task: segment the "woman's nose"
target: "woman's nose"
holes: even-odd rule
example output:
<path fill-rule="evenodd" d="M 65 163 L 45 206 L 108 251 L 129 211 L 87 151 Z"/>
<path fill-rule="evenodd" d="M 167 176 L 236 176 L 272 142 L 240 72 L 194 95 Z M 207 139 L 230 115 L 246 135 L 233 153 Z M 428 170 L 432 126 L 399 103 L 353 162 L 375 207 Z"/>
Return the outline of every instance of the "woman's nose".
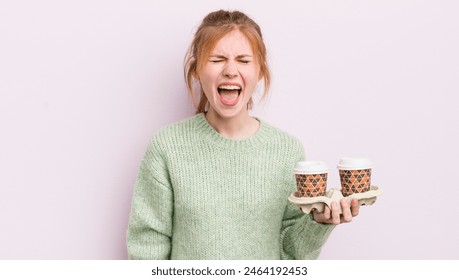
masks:
<path fill-rule="evenodd" d="M 224 69 L 223 70 L 223 76 L 230 78 L 233 78 L 238 76 L 238 71 L 237 67 L 235 63 L 231 61 L 228 61 L 225 65 Z"/>

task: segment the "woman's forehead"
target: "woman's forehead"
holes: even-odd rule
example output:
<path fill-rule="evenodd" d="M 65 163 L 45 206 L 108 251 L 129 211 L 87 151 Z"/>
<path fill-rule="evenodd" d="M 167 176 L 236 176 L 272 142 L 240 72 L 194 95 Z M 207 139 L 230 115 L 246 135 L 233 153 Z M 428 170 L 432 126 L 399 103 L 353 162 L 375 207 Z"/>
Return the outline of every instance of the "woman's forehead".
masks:
<path fill-rule="evenodd" d="M 244 34 L 238 30 L 233 30 L 227 34 L 217 41 L 214 47 L 210 53 L 212 55 L 224 55 L 245 56 L 253 56 L 253 51 L 250 42 Z"/>

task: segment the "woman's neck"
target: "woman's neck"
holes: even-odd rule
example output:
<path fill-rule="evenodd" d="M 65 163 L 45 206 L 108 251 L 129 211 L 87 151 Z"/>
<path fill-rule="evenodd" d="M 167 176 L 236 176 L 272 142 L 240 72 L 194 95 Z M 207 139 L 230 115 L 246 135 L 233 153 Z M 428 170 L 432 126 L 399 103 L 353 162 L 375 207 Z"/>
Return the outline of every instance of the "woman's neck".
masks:
<path fill-rule="evenodd" d="M 258 131 L 259 125 L 259 121 L 252 117 L 246 111 L 244 114 L 240 114 L 234 117 L 230 118 L 224 118 L 217 114 L 214 110 L 209 110 L 205 115 L 206 118 L 210 125 L 219 133 L 223 136 L 233 139 L 240 139 L 247 138 L 252 136 Z"/>

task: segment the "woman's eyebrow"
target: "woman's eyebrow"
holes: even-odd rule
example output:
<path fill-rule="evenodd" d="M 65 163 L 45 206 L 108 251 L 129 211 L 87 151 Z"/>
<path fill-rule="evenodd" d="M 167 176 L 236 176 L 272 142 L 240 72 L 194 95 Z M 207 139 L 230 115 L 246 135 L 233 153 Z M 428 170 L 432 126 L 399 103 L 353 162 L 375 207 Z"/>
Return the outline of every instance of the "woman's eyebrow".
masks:
<path fill-rule="evenodd" d="M 213 58 L 217 58 L 226 59 L 226 56 L 218 54 L 211 54 L 210 57 Z M 237 59 L 246 58 L 252 58 L 252 55 L 245 54 L 241 54 L 241 55 L 236 56 Z"/>
<path fill-rule="evenodd" d="M 217 58 L 223 59 L 227 58 L 223 55 L 215 54 L 210 55 L 211 58 Z"/>

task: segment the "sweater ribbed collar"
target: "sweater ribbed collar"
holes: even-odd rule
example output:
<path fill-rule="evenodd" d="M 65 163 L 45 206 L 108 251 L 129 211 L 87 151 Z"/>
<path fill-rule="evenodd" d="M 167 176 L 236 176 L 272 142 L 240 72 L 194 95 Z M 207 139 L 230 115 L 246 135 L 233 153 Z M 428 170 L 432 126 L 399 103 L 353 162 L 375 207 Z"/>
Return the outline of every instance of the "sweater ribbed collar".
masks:
<path fill-rule="evenodd" d="M 270 130 L 268 125 L 261 120 L 256 118 L 260 124 L 258 129 L 256 133 L 248 138 L 236 139 L 229 138 L 222 135 L 215 130 L 210 124 L 205 117 L 204 113 L 200 113 L 194 117 L 197 131 L 205 140 L 223 149 L 228 150 L 251 150 L 260 146 L 267 142 L 269 139 Z"/>

